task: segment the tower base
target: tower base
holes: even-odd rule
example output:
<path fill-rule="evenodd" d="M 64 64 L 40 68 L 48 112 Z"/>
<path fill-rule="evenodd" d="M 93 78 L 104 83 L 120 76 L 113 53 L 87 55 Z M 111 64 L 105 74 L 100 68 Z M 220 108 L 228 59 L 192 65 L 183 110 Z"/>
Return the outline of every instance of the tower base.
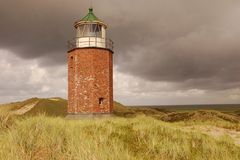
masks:
<path fill-rule="evenodd" d="M 114 117 L 114 114 L 110 113 L 90 113 L 82 114 L 84 113 L 81 113 L 77 114 L 68 114 L 65 118 L 65 119 L 70 120 L 75 120 L 88 119 L 92 119 L 103 118 L 107 118 Z"/>

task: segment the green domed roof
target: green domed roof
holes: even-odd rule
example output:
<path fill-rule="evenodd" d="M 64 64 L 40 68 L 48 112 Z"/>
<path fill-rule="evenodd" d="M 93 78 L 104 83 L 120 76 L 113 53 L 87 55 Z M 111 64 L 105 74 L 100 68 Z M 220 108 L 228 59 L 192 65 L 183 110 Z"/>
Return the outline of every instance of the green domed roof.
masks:
<path fill-rule="evenodd" d="M 101 21 L 94 15 L 93 10 L 93 8 L 89 8 L 89 11 L 87 15 L 80 20 L 81 21 L 90 21 L 88 22 L 97 21 Z"/>

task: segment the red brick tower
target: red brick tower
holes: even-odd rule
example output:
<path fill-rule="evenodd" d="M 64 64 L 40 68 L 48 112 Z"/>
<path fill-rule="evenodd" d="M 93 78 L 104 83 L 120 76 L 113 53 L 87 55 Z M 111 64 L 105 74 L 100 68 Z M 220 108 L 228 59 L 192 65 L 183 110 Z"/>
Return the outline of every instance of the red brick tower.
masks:
<path fill-rule="evenodd" d="M 109 39 L 106 38 L 106 30 L 107 26 L 100 20 L 94 15 L 92 7 L 90 8 L 88 14 L 83 18 L 75 23 L 74 27 L 76 28 L 76 36 L 73 40 L 68 42 L 69 45 L 68 58 L 68 116 L 78 116 L 101 115 L 109 115 L 113 110 L 113 67 L 112 63 L 113 49 L 113 42 Z"/>

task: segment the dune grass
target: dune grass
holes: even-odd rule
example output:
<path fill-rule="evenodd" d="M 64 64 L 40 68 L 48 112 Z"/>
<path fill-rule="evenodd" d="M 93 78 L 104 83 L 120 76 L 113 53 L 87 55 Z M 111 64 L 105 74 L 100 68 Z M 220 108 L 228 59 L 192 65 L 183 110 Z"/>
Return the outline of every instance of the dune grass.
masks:
<path fill-rule="evenodd" d="M 222 120 L 209 120 L 201 121 L 197 120 L 199 121 L 185 121 L 173 122 L 176 124 L 180 126 L 187 126 L 202 125 L 208 125 L 217 127 L 231 130 L 240 131 L 240 124 L 239 122 L 237 123 L 230 122 Z"/>
<path fill-rule="evenodd" d="M 14 110 L 19 109 L 25 105 L 35 102 L 39 100 L 39 98 L 31 98 L 24 101 L 16 102 L 15 102 L 4 104 L 0 104 L 0 113 L 6 112 L 4 113 Z"/>
<path fill-rule="evenodd" d="M 67 114 L 67 100 L 60 98 L 54 98 L 57 100 L 51 100 L 51 98 L 47 99 L 47 98 L 45 99 L 38 99 L 38 101 L 39 101 L 35 107 L 25 114 L 26 115 L 35 116 L 33 115 L 44 114 L 50 116 L 56 116 L 65 117 Z"/>
<path fill-rule="evenodd" d="M 228 114 L 219 112 L 220 111 L 208 110 L 199 110 L 201 111 L 187 112 L 176 112 L 170 113 L 160 117 L 159 119 L 164 120 L 162 121 L 173 122 L 179 124 L 182 126 L 197 125 L 209 125 L 232 130 L 240 131 L 240 117 L 233 115 Z"/>
<path fill-rule="evenodd" d="M 106 160 L 111 159 L 118 160 L 147 160 L 149 159 L 164 160 L 234 160 L 240 159 L 240 147 L 236 146 L 230 138 L 223 137 L 219 139 L 215 139 L 209 136 L 195 132 L 184 132 L 179 127 L 174 124 L 160 121 L 150 117 L 142 116 L 138 116 L 134 118 L 115 118 L 71 121 L 58 117 L 59 118 L 40 116 L 20 118 L 15 119 L 14 122 L 7 120 L 3 126 L 9 126 L 0 128 L 0 157 L 4 160 L 10 160 L 14 159 L 23 160 L 29 159 L 36 160 L 50 160 L 54 159 L 59 160 Z"/>
<path fill-rule="evenodd" d="M 45 99 L 33 98 L 26 101 L 0 105 L 0 160 L 11 160 L 15 159 L 20 160 L 55 160 L 106 160 L 111 159 L 118 160 L 146 160 L 150 159 L 163 160 L 240 160 L 240 147 L 233 138 L 228 135 L 217 137 L 211 136 L 197 130 L 192 130 L 185 127 L 199 125 L 213 126 L 240 131 L 240 118 L 235 115 L 227 114 L 217 111 L 201 110 L 197 111 L 177 112 L 169 111 L 160 108 L 128 107 L 116 102 L 114 104 L 114 113 L 116 117 L 104 119 L 94 119 L 71 121 L 64 119 L 67 113 L 67 101 L 60 98 L 53 98 Z M 35 107 L 23 115 L 19 116 L 10 115 L 11 112 L 36 101 L 38 102 Z"/>

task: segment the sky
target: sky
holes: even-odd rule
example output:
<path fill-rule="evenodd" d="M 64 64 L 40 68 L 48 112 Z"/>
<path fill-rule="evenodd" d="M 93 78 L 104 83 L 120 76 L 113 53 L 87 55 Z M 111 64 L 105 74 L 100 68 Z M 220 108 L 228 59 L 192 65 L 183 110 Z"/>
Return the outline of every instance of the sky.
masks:
<path fill-rule="evenodd" d="M 93 6 L 95 15 L 108 24 L 108 37 L 114 41 L 114 99 L 126 105 L 162 105 L 240 103 L 240 0 L 148 0 L 93 0 Z M 0 0 L 0 103 L 3 103 L 22 100 L 33 97 L 67 97 L 67 41 L 75 37 L 73 23 L 87 14 L 90 4 L 90 0 L 47 0 L 43 1 L 31 0 Z"/>

